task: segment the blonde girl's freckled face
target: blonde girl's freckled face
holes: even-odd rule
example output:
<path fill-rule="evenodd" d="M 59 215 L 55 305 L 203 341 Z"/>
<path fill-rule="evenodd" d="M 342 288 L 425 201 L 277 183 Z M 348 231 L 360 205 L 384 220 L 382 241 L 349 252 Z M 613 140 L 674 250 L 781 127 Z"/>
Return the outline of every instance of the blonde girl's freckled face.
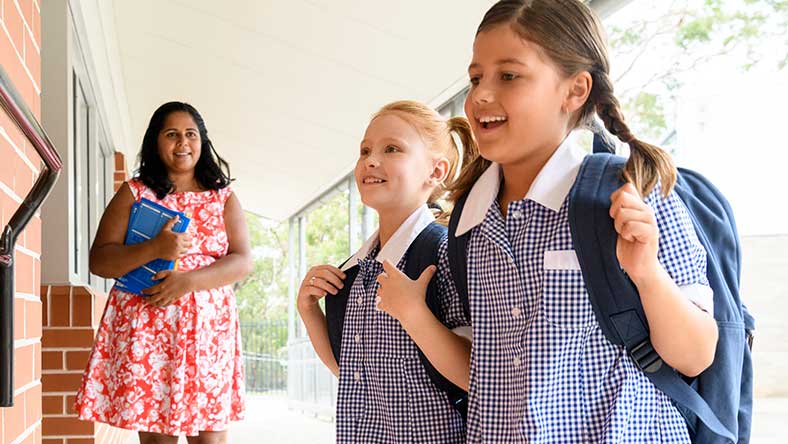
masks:
<path fill-rule="evenodd" d="M 368 126 L 359 149 L 359 156 L 354 172 L 355 179 L 359 190 L 362 202 L 366 205 L 378 211 L 400 207 L 412 208 L 420 204 L 420 200 L 426 201 L 430 191 L 428 182 L 432 169 L 433 157 L 416 129 L 403 118 L 393 113 L 387 113 L 374 118 Z"/>
<path fill-rule="evenodd" d="M 178 111 L 167 115 L 157 140 L 160 159 L 171 173 L 184 173 L 194 169 L 200 156 L 202 142 L 197 124 L 189 113 Z"/>
<path fill-rule="evenodd" d="M 561 112 L 562 104 L 565 98 L 564 79 L 558 68 L 548 59 L 539 46 L 522 38 L 508 25 L 499 25 L 479 33 L 474 41 L 473 56 L 468 72 L 471 86 L 465 102 L 465 110 L 483 157 L 504 164 L 523 161 L 541 150 L 555 148 L 563 138 L 561 134 L 565 125 Z"/>

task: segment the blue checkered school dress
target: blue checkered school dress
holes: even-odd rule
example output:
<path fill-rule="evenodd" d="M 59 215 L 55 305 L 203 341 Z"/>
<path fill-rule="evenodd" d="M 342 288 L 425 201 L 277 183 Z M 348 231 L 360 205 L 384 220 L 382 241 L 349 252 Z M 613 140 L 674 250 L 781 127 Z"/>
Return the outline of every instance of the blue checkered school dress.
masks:
<path fill-rule="evenodd" d="M 588 297 L 580 269 L 569 261 L 544 262 L 546 257 L 568 257 L 576 262 L 568 220 L 568 197 L 557 211 L 529 198 L 509 203 L 505 219 L 497 202 L 489 207 L 481 223 L 472 228 L 468 246 L 468 283 L 473 333 L 468 430 L 468 443 L 689 443 L 685 421 L 669 398 L 654 386 L 638 369 L 623 348 L 610 343 L 601 332 Z M 706 254 L 696 236 L 685 207 L 674 193 L 664 200 L 658 194 L 658 187 L 645 200 L 655 211 L 660 231 L 659 260 L 682 290 L 688 287 L 706 286 Z"/>
<path fill-rule="evenodd" d="M 419 358 L 416 345 L 397 321 L 386 313 L 375 309 L 375 302 L 378 286 L 376 278 L 383 270 L 382 264 L 375 259 L 380 249 L 374 247 L 366 257 L 358 260 L 359 272 L 351 288 L 345 317 L 339 366 L 340 370 L 337 409 L 337 443 L 371 444 L 376 443 L 465 443 L 465 429 L 460 416 L 450 405 L 445 393 L 434 386 L 427 375 Z M 450 328 L 468 325 L 456 290 L 449 276 L 445 240 L 439 250 L 438 289 L 445 318 L 441 321 Z M 407 259 L 407 253 L 397 264 L 397 269 L 404 270 Z"/>

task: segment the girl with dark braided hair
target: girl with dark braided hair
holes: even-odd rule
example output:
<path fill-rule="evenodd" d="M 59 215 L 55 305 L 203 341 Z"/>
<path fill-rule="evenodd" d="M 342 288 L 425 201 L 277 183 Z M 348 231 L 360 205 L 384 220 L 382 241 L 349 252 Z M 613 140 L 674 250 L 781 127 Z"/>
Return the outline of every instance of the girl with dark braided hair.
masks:
<path fill-rule="evenodd" d="M 468 234 L 466 283 L 471 316 L 473 344 L 471 354 L 467 434 L 469 443 L 535 443 L 690 442 L 686 422 L 671 400 L 648 380 L 623 348 L 608 341 L 597 323 L 573 246 L 568 216 L 568 196 L 586 153 L 573 142 L 572 130 L 588 126 L 596 114 L 611 133 L 629 146 L 631 154 L 623 174 L 628 182 L 611 195 L 611 215 L 618 235 L 615 248 L 619 262 L 639 291 L 655 349 L 667 364 L 688 377 L 699 374 L 713 362 L 718 333 L 713 316 L 713 295 L 706 279 L 706 253 L 696 235 L 685 207 L 672 190 L 677 175 L 669 154 L 635 136 L 628 127 L 614 93 L 603 30 L 593 11 L 580 0 L 503 0 L 492 6 L 483 18 L 475 38 L 469 72 L 470 90 L 464 107 L 481 155 L 466 157 L 467 163 L 451 191 L 453 200 L 465 199 L 453 236 Z M 417 292 L 415 285 L 402 291 Z"/>

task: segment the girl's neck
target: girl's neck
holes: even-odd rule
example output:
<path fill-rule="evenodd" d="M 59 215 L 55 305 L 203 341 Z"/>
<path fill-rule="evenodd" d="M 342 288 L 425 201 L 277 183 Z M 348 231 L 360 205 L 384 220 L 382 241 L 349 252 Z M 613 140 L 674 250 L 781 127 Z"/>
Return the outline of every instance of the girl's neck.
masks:
<path fill-rule="evenodd" d="M 557 143 L 553 142 L 545 145 L 553 148 L 539 148 L 529 155 L 515 162 L 501 166 L 503 178 L 503 183 L 499 191 L 497 199 L 504 217 L 506 217 L 509 203 L 523 199 L 529 191 L 534 181 L 542 169 L 564 140 L 566 136 Z"/>
<path fill-rule="evenodd" d="M 424 203 L 421 203 L 415 206 L 403 206 L 395 208 L 378 211 L 379 219 L 379 236 L 380 248 L 382 249 L 397 230 L 407 219 L 411 215 Z"/>

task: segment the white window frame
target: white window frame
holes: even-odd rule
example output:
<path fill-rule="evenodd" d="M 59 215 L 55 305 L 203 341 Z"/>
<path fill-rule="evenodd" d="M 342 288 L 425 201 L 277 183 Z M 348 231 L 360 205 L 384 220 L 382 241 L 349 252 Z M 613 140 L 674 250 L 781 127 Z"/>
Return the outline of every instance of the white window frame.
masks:
<path fill-rule="evenodd" d="M 42 124 L 63 158 L 63 172 L 42 209 L 42 236 L 46 251 L 42 256 L 42 283 L 52 285 L 87 285 L 104 292 L 108 291 L 112 282 L 89 273 L 89 251 L 102 214 L 113 193 L 112 187 L 114 176 L 114 149 L 106 130 L 107 120 L 97 99 L 96 80 L 92 77 L 82 39 L 86 33 L 81 31 L 84 27 L 74 14 L 71 3 L 55 1 L 42 3 L 42 15 L 49 17 L 42 29 L 42 58 L 48 61 L 42 67 Z"/>

